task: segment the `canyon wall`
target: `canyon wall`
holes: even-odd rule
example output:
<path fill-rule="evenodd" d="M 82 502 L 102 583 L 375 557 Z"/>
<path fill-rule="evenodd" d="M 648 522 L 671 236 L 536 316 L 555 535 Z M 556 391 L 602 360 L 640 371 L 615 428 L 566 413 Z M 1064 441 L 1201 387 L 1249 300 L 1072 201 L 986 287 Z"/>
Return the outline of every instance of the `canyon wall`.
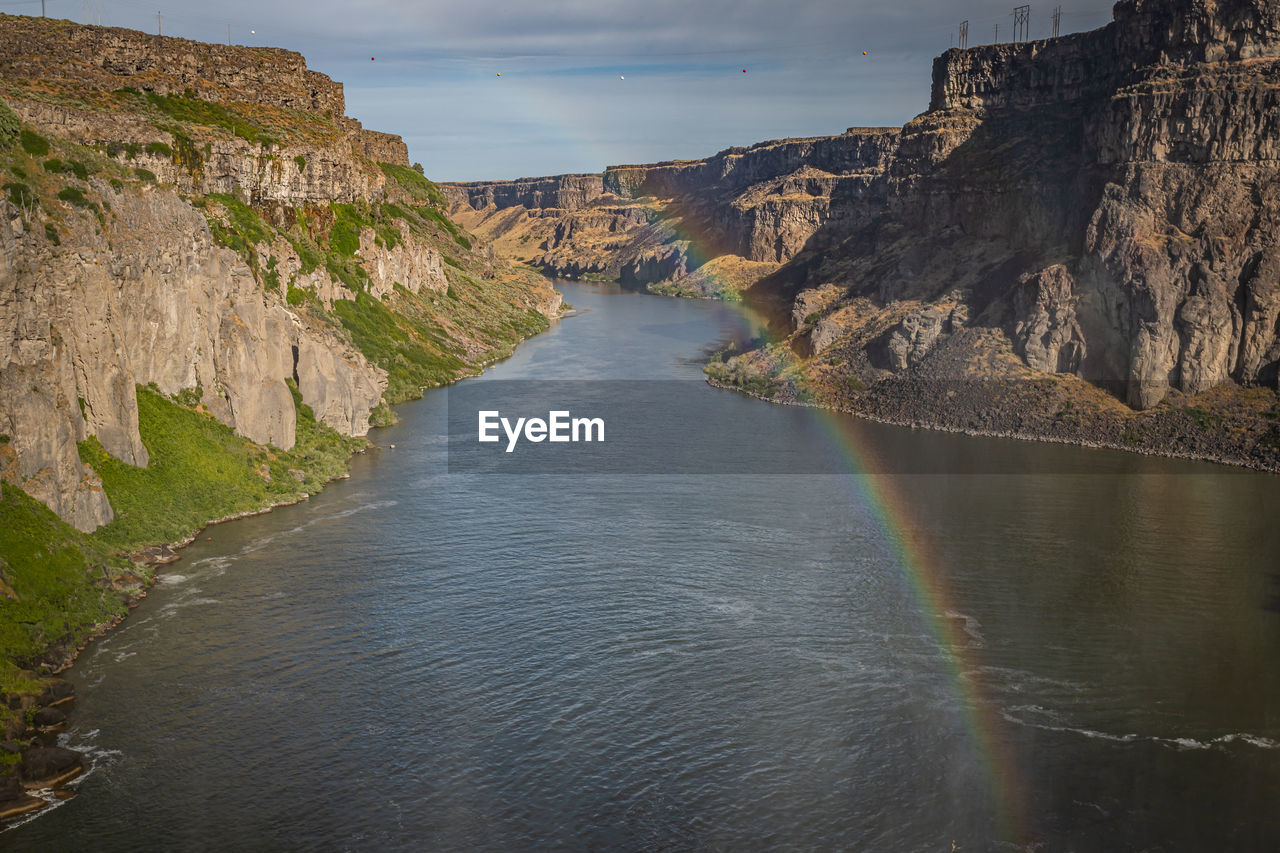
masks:
<path fill-rule="evenodd" d="M 603 210 L 643 198 L 654 199 L 640 225 L 626 226 L 616 217 L 595 217 L 600 228 L 652 235 L 648 241 L 597 240 L 591 269 L 643 285 L 653 277 L 693 277 L 701 264 L 724 254 L 772 264 L 747 294 L 787 321 L 779 331 L 801 359 L 839 360 L 835 373 L 861 370 L 860 385 L 914 372 L 938 346 L 1008 348 L 1033 372 L 1082 378 L 1140 411 L 1159 405 L 1172 391 L 1192 396 L 1216 387 L 1275 386 L 1280 358 L 1280 292 L 1278 251 L 1280 110 L 1280 6 L 1258 0 L 1129 0 L 1116 4 L 1113 23 L 1101 29 L 1050 40 L 949 50 L 934 61 L 930 109 L 901 129 L 854 130 L 831 138 L 764 143 L 702 160 L 609 168 L 600 178 L 605 192 L 593 204 Z M 544 254 L 525 257 L 555 271 L 574 257 L 563 238 L 589 211 L 543 210 L 531 212 Z M 946 322 L 905 360 L 894 356 L 894 339 L 915 340 L 929 310 L 946 316 L 958 304 L 974 334 L 954 335 Z M 475 207 L 500 203 L 501 194 L 466 197 Z M 475 216 L 476 226 L 513 220 L 492 212 Z M 815 305 L 796 317 L 794 305 Z"/>
<path fill-rule="evenodd" d="M 0 75 L 8 87 L 3 95 L 32 137 L 8 148 L 0 218 L 0 474 L 85 532 L 112 520 L 112 506 L 95 473 L 80 460 L 77 443 L 94 436 L 108 453 L 131 465 L 148 465 L 134 388 L 142 384 L 191 401 L 250 441 L 287 450 L 294 445 L 298 417 L 289 380 L 320 421 L 346 435 L 363 436 L 388 384 L 387 371 L 369 361 L 333 308 L 339 303 L 446 294 L 445 246 L 456 268 L 480 276 L 494 264 L 484 246 L 473 246 L 433 205 L 434 186 L 411 170 L 401 138 L 368 130 L 344 115 L 342 86 L 307 68 L 301 55 L 283 50 L 219 46 L 60 21 L 0 16 Z M 520 295 L 511 310 L 557 314 L 558 296 L 546 285 Z M 448 344 L 458 352 L 487 346 L 464 340 Z"/>
<path fill-rule="evenodd" d="M 588 273 L 603 274 L 639 286 L 683 278 L 713 257 L 732 256 L 754 264 L 775 265 L 789 259 L 827 220 L 854 210 L 853 199 L 864 199 L 884 170 L 896 145 L 897 129 L 852 128 L 841 136 L 771 141 L 744 148 L 730 148 L 704 160 L 612 166 L 601 174 L 441 185 L 458 217 L 479 233 L 498 238 L 514 232 L 521 244 L 508 243 L 519 260 L 538 264 L 550 274 L 574 277 Z"/>

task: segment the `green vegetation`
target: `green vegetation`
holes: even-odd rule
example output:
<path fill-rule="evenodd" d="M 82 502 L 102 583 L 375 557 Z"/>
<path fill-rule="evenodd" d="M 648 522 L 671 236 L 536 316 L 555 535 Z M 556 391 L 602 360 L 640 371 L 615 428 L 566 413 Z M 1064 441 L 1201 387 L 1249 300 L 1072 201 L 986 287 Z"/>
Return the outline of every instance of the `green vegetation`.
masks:
<path fill-rule="evenodd" d="M 91 173 L 89 168 L 85 163 L 75 160 L 64 161 L 58 158 L 50 158 L 42 163 L 45 172 L 53 174 L 64 173 L 74 174 L 80 181 L 86 181 Z"/>
<path fill-rule="evenodd" d="M 0 151 L 5 151 L 13 147 L 18 142 L 20 134 L 20 118 L 4 100 L 0 98 Z"/>
<path fill-rule="evenodd" d="M 61 244 L 61 241 L 59 233 L 55 225 L 51 222 L 46 222 L 44 225 L 45 236 L 51 244 L 56 246 Z"/>
<path fill-rule="evenodd" d="M 457 226 L 438 208 L 428 206 L 420 209 L 420 213 L 426 218 L 436 223 L 449 233 L 457 244 L 468 250 L 471 248 L 471 242 L 465 235 L 461 234 Z"/>
<path fill-rule="evenodd" d="M 443 336 L 436 330 L 410 322 L 371 296 L 361 292 L 355 300 L 334 303 L 334 311 L 347 329 L 356 345 L 367 357 L 388 371 L 388 387 L 385 396 L 388 402 L 395 403 L 420 396 L 422 388 L 447 383 L 469 366 L 446 347 Z"/>
<path fill-rule="evenodd" d="M 5 183 L 3 188 L 10 202 L 20 208 L 27 209 L 34 208 L 39 202 L 39 198 L 25 183 L 15 182 Z"/>
<path fill-rule="evenodd" d="M 197 98 L 189 91 L 182 96 L 147 93 L 145 97 L 150 106 L 168 118 L 181 122 L 228 130 L 235 136 L 268 149 L 279 144 L 279 139 L 260 124 L 241 114 L 226 105 Z M 131 90 L 118 90 L 120 94 L 137 94 Z"/>
<path fill-rule="evenodd" d="M 94 437 L 80 444 L 80 455 L 101 478 L 117 518 L 93 534 L 94 539 L 113 548 L 132 548 L 149 543 L 180 540 L 212 519 L 232 513 L 255 510 L 274 502 L 293 500 L 345 472 L 348 455 L 364 445 L 364 439 L 347 438 L 317 421 L 293 389 L 298 415 L 297 444 L 289 451 L 261 447 L 239 436 L 211 416 L 190 409 L 150 388 L 138 387 L 139 431 L 152 459 L 146 468 L 133 467 L 107 454 Z"/>
<path fill-rule="evenodd" d="M 426 203 L 441 206 L 447 204 L 443 193 L 436 184 L 428 179 L 416 170 L 394 164 L 379 162 L 379 166 L 386 176 L 394 180 L 407 192 L 421 203 Z"/>
<path fill-rule="evenodd" d="M 45 138 L 34 132 L 29 130 L 22 130 L 20 134 L 20 140 L 21 146 L 26 153 L 36 157 L 42 157 L 48 154 L 50 150 L 49 142 Z"/>
<path fill-rule="evenodd" d="M 97 211 L 97 205 L 86 197 L 81 189 L 74 187 L 65 187 L 57 193 L 59 199 L 80 208 L 93 210 Z"/>
<path fill-rule="evenodd" d="M 298 168 L 300 172 L 305 171 L 307 163 L 306 158 L 302 155 L 296 155 L 293 159 Z"/>
<path fill-rule="evenodd" d="M 1184 413 L 1191 418 L 1198 428 L 1206 430 L 1210 429 L 1222 423 L 1225 419 L 1223 415 L 1215 412 L 1210 412 L 1204 409 L 1195 406 L 1184 408 Z"/>
<path fill-rule="evenodd" d="M 151 183 L 153 184 L 157 182 L 157 176 L 149 170 L 142 168 L 136 168 L 133 170 L 136 177 L 146 183 Z"/>
<path fill-rule="evenodd" d="M 141 145 L 135 142 L 122 142 L 114 141 L 107 144 L 106 149 L 106 153 L 113 158 L 118 158 L 123 154 L 129 160 L 134 159 L 141 150 Z"/>
<path fill-rule="evenodd" d="M 231 194 L 210 194 L 197 203 L 207 209 L 207 202 L 213 202 L 222 206 L 226 215 L 226 224 L 216 217 L 205 215 L 211 232 L 217 242 L 241 255 L 251 267 L 256 267 L 256 253 L 252 250 L 255 246 L 271 239 L 272 231 L 253 209 Z"/>
<path fill-rule="evenodd" d="M 158 156 L 171 157 L 173 153 L 171 147 L 163 142 L 157 141 L 146 144 L 144 148 L 146 153 Z"/>
<path fill-rule="evenodd" d="M 128 561 L 116 555 L 113 549 L 91 536 L 79 532 L 16 486 L 0 483 L 0 689 L 7 693 L 39 692 L 40 684 L 21 670 L 34 668 L 45 651 L 54 644 L 68 642 L 123 614 L 126 608 L 120 597 L 106 590 L 112 580 L 134 569 Z"/>
<path fill-rule="evenodd" d="M 392 223 L 392 216 L 385 206 L 374 206 L 331 203 L 330 208 L 335 218 L 329 236 L 330 250 L 342 258 L 353 258 L 360 246 L 360 232 L 367 227 L 375 230 L 375 244 L 391 250 L 404 239 L 400 229 Z"/>
<path fill-rule="evenodd" d="M 360 242 L 360 232 L 364 221 L 352 205 L 335 203 L 330 206 L 335 214 L 335 222 L 330 232 L 330 247 L 334 252 L 343 257 L 353 257 L 359 248 Z"/>

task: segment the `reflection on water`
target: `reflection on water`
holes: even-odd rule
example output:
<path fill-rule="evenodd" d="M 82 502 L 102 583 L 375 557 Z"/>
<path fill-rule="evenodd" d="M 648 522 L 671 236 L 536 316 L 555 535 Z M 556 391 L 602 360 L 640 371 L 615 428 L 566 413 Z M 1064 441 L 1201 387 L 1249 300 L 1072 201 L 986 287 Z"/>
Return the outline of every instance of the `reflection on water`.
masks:
<path fill-rule="evenodd" d="M 13 850 L 288 849 L 760 848 L 926 850 L 1275 849 L 1280 843 L 1280 615 L 1275 610 L 1280 478 L 1117 453 L 900 430 L 749 401 L 743 416 L 829 452 L 831 475 L 662 475 L 502 476 L 447 473 L 444 394 L 432 393 L 374 438 L 381 447 L 355 460 L 352 477 L 303 505 L 209 530 L 121 628 L 87 652 L 71 673 L 82 695 L 66 741 L 91 750 L 96 767 L 72 801 L 2 836 Z M 585 312 L 524 345 L 492 378 L 696 379 L 704 348 L 741 330 L 735 309 L 566 285 L 568 300 Z M 967 452 L 1027 460 L 998 472 L 858 475 L 859 459 L 950 457 Z M 713 420 L 743 399 L 708 388 L 694 402 Z"/>

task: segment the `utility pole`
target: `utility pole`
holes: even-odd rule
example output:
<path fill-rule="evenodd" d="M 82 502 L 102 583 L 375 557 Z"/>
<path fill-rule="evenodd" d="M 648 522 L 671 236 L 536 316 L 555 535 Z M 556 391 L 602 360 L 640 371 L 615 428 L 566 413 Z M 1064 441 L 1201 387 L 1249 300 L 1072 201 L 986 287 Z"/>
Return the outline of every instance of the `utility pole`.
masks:
<path fill-rule="evenodd" d="M 161 14 L 158 10 L 157 17 L 158 35 L 162 35 L 162 23 Z"/>
<path fill-rule="evenodd" d="M 230 46 L 231 44 L 231 28 L 228 22 L 227 29 L 227 45 Z"/>
<path fill-rule="evenodd" d="M 995 23 L 994 28 L 994 43 L 998 45 L 1000 43 L 999 36 L 999 25 Z"/>
<path fill-rule="evenodd" d="M 1054 9 L 1052 16 L 1052 37 L 1055 38 L 1059 37 L 1060 33 L 1061 13 L 1061 6 L 1059 6 Z"/>
<path fill-rule="evenodd" d="M 1017 43 L 1029 40 L 1030 9 L 1030 5 L 1022 5 L 1015 8 L 1013 12 L 1014 26 L 1014 31 L 1013 42 Z"/>
<path fill-rule="evenodd" d="M 43 19 L 46 15 L 45 14 L 45 0 L 41 0 L 42 10 L 41 16 Z"/>
<path fill-rule="evenodd" d="M 958 46 L 962 49 L 968 49 L 968 42 L 969 20 L 961 21 L 959 28 Z"/>

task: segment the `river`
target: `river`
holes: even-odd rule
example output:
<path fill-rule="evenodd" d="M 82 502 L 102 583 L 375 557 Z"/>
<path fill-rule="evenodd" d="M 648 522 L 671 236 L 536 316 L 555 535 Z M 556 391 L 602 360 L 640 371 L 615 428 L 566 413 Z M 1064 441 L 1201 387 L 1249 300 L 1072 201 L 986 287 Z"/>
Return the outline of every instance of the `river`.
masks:
<path fill-rule="evenodd" d="M 749 330 L 735 307 L 561 284 L 578 313 L 531 340 L 481 380 L 680 379 L 696 389 L 680 406 L 697 421 L 739 423 L 760 436 L 786 436 L 819 457 L 827 474 L 589 472 L 578 476 L 494 475 L 450 469 L 444 389 L 398 409 L 402 422 L 372 435 L 378 447 L 355 459 L 350 477 L 297 507 L 208 529 L 121 627 L 89 648 L 68 674 L 80 694 L 64 743 L 90 751 L 94 766 L 70 800 L 0 835 L 0 846 L 21 850 L 346 849 L 576 849 L 1139 850 L 1280 850 L 1280 476 L 1091 449 L 914 431 L 762 402 L 695 383 L 710 350 Z M 958 472 L 918 460 L 983 460 Z M 671 433 L 658 411 L 647 432 Z"/>

